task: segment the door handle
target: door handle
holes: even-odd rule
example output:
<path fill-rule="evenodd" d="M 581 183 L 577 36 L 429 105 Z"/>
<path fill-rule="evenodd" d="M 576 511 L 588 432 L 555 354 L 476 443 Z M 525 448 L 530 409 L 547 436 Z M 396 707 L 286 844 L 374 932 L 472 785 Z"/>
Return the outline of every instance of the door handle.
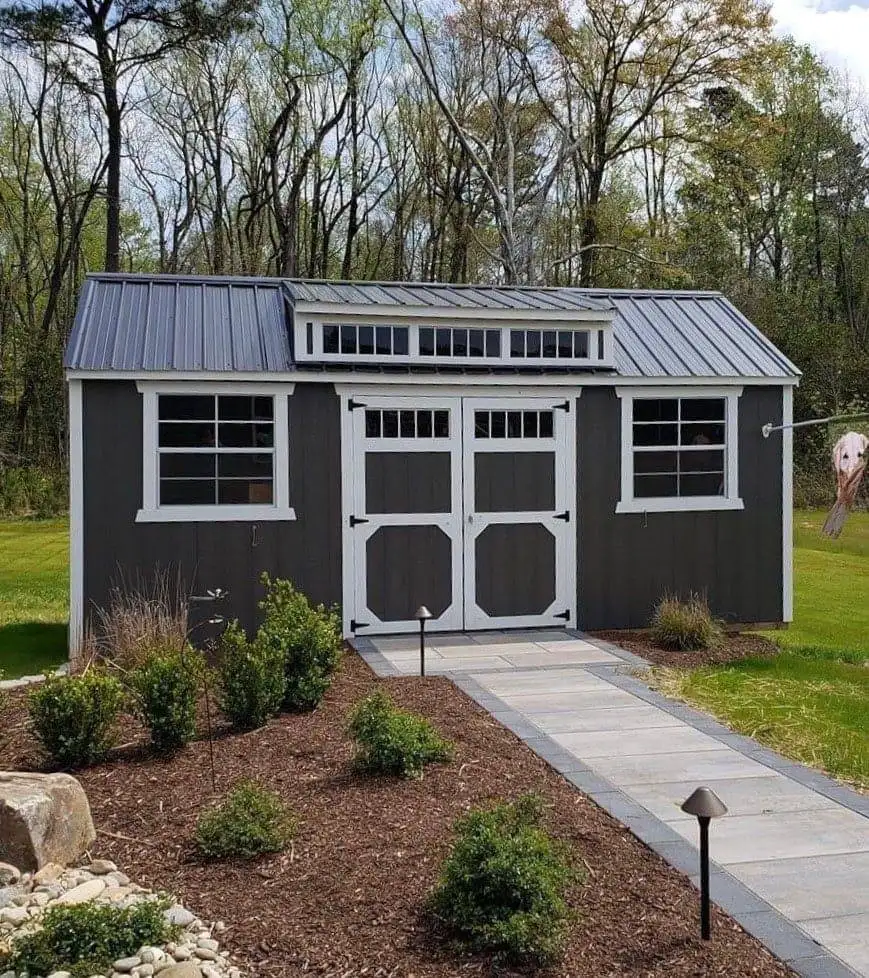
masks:
<path fill-rule="evenodd" d="M 473 524 L 474 519 L 472 514 L 468 513 L 467 520 L 468 524 Z"/>

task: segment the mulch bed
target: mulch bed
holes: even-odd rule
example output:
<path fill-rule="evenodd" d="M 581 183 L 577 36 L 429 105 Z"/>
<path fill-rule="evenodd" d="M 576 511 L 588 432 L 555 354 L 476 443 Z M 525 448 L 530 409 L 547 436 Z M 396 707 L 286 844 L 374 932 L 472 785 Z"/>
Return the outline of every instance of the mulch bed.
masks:
<path fill-rule="evenodd" d="M 546 798 L 548 827 L 568 844 L 588 878 L 571 896 L 578 915 L 564 959 L 546 973 L 553 976 L 769 977 L 793 974 L 725 914 L 714 909 L 714 939 L 705 945 L 698 937 L 698 895 L 689 882 L 573 787 L 444 678 L 376 680 L 361 659 L 349 654 L 322 707 L 311 715 L 282 717 L 247 735 L 222 735 L 215 742 L 218 788 L 222 792 L 238 778 L 254 776 L 281 793 L 299 816 L 300 829 L 291 850 L 250 864 L 201 863 L 189 843 L 198 814 L 211 795 L 207 742 L 193 743 L 168 762 L 149 757 L 135 724 L 130 720 L 124 734 L 140 744 L 121 748 L 109 761 L 80 772 L 98 830 L 97 855 L 113 860 L 140 883 L 171 891 L 206 919 L 226 921 L 228 929 L 221 942 L 255 976 L 314 975 L 347 978 L 441 978 L 445 976 L 510 974 L 483 955 L 461 955 L 441 941 L 422 907 L 450 843 L 454 819 L 471 806 L 532 791 Z M 387 686 L 399 703 L 427 715 L 457 746 L 454 761 L 429 768 L 421 782 L 363 778 L 355 773 L 344 729 L 347 710 L 378 683 Z M 0 734 L 0 765 L 12 769 L 32 766 L 39 760 L 26 729 L 23 696 L 16 694 Z"/>
<path fill-rule="evenodd" d="M 643 630 L 630 631 L 592 631 L 593 636 L 615 644 L 657 665 L 689 669 L 707 665 L 720 665 L 751 657 L 777 655 L 781 649 L 775 643 L 758 634 L 750 632 L 724 634 L 715 646 L 707 650 L 689 651 L 675 651 L 666 649 L 656 644 L 649 631 Z"/>

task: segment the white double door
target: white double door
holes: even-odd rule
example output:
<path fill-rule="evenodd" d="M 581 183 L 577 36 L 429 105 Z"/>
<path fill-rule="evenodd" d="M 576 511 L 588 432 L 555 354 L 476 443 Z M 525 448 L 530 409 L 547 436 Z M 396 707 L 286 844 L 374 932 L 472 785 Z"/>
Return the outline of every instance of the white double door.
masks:
<path fill-rule="evenodd" d="M 361 394 L 344 398 L 343 409 L 349 412 L 343 456 L 347 481 L 344 496 L 345 621 L 351 634 L 399 633 L 419 628 L 414 613 L 423 604 L 436 616 L 429 626 L 433 631 L 576 624 L 574 403 L 556 398 L 425 396 L 412 398 Z"/>

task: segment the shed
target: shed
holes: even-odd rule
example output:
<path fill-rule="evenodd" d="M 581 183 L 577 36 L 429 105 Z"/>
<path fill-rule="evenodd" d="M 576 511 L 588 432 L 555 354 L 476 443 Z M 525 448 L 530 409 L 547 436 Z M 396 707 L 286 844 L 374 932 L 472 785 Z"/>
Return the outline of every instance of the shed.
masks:
<path fill-rule="evenodd" d="M 731 623 L 779 623 L 791 620 L 792 443 L 788 428 L 780 440 L 762 438 L 763 423 L 789 423 L 799 371 L 724 296 L 711 292 L 498 287 L 410 283 L 326 282 L 230 277 L 96 274 L 86 279 L 66 355 L 70 405 L 71 526 L 71 648 L 74 654 L 95 608 L 106 606 L 113 585 L 172 569 L 190 594 L 228 590 L 226 612 L 251 628 L 257 620 L 261 572 L 290 579 L 314 601 L 340 605 L 346 636 L 403 632 L 415 628 L 414 611 L 422 603 L 434 612 L 433 629 L 462 630 L 565 626 L 584 629 L 643 627 L 663 593 L 705 592 L 714 614 Z"/>

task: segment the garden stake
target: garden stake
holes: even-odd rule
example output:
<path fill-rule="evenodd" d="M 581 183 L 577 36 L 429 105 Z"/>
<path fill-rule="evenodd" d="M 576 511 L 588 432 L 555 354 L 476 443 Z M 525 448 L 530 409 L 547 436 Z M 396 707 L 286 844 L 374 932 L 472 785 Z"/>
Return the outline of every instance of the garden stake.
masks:
<path fill-rule="evenodd" d="M 425 678 L 425 638 L 424 631 L 426 619 L 427 620 L 433 617 L 431 613 L 426 606 L 422 605 L 417 610 L 415 617 L 419 620 L 420 626 L 420 676 Z"/>
<path fill-rule="evenodd" d="M 710 899 L 709 888 L 709 825 L 712 818 L 726 814 L 727 810 L 725 805 L 711 789 L 704 787 L 696 789 L 682 805 L 682 810 L 698 818 L 700 833 L 701 893 L 701 936 L 703 940 L 710 940 L 711 934 Z"/>

